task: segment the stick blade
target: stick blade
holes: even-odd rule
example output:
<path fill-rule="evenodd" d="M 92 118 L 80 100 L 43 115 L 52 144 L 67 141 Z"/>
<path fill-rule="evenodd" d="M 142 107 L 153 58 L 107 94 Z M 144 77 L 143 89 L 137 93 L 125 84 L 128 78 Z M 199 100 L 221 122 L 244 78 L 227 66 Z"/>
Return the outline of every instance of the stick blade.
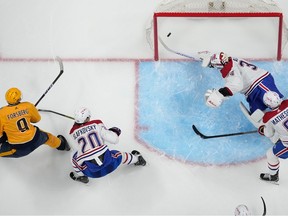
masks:
<path fill-rule="evenodd" d="M 196 127 L 195 125 L 192 125 L 192 128 L 195 133 L 199 136 L 204 139 L 207 137 L 201 133 Z"/>

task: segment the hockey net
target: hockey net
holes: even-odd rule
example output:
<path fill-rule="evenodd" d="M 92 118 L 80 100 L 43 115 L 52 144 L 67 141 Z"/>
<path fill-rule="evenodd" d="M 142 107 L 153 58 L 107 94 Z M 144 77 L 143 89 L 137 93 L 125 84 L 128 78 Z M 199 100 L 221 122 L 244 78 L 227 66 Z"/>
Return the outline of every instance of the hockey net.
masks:
<path fill-rule="evenodd" d="M 288 32 L 286 24 L 284 21 L 282 11 L 274 1 L 270 0 L 164 0 L 156 9 L 146 28 L 146 38 L 150 46 L 154 51 L 154 59 L 157 61 L 160 55 L 161 45 L 158 46 L 159 37 L 166 40 L 167 43 L 172 44 L 174 49 L 188 50 L 198 51 L 214 49 L 220 51 L 225 51 L 225 48 L 232 47 L 234 43 L 243 48 L 242 57 L 249 57 L 250 49 L 257 50 L 267 47 L 267 52 L 272 56 L 267 56 L 259 54 L 259 58 L 275 58 L 281 61 L 282 53 L 287 43 L 288 37 Z M 246 37 L 242 44 L 237 38 L 241 33 L 241 38 Z M 261 28 L 262 32 L 258 32 L 257 28 Z M 206 32 L 211 28 L 213 32 Z M 172 33 L 171 37 L 166 36 Z M 247 48 L 243 45 L 247 44 Z"/>

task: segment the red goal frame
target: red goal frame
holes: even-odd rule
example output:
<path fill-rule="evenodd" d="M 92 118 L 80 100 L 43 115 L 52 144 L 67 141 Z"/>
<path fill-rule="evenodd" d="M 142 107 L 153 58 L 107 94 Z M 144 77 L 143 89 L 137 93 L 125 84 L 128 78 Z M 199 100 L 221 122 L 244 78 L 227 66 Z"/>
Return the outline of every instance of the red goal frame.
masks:
<path fill-rule="evenodd" d="M 155 12 L 153 18 L 154 42 L 154 60 L 157 61 L 159 60 L 158 39 L 158 18 L 161 17 L 215 17 L 265 17 L 269 17 L 278 18 L 279 20 L 278 33 L 277 54 L 277 60 L 280 61 L 282 57 L 282 38 L 283 18 L 283 14 L 280 12 L 232 12 L 234 13 L 228 12 Z"/>

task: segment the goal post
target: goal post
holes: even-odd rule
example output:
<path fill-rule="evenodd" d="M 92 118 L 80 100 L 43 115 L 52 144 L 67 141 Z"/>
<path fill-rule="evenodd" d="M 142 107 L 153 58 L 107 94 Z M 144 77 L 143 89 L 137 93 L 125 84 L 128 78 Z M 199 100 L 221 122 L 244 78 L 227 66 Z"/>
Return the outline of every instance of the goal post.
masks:
<path fill-rule="evenodd" d="M 287 42 L 287 28 L 283 18 L 283 14 L 280 8 L 271 0 L 194 0 L 165 0 L 157 9 L 154 13 L 153 18 L 150 22 L 150 26 L 146 27 L 146 34 L 147 40 L 154 52 L 154 60 L 158 61 L 160 56 L 159 49 L 159 37 L 164 36 L 159 33 L 159 29 L 161 28 L 161 23 L 159 20 L 167 18 L 171 19 L 176 18 L 185 18 L 190 20 L 190 22 L 185 21 L 188 25 L 181 28 L 186 34 L 188 30 L 193 32 L 193 24 L 190 23 L 193 18 L 197 22 L 202 22 L 199 19 L 222 19 L 221 22 L 228 19 L 232 20 L 233 24 L 239 28 L 250 25 L 253 18 L 261 18 L 267 23 L 272 20 L 274 26 L 269 29 L 264 29 L 261 38 L 254 40 L 256 42 L 262 39 L 265 34 L 272 32 L 275 36 L 275 46 L 272 41 L 265 41 L 262 46 L 267 46 L 272 43 L 273 49 L 271 47 L 269 51 L 273 57 L 280 61 L 282 57 L 282 52 Z M 179 34 L 177 35 L 183 44 L 189 41 L 182 40 L 184 34 Z M 248 24 L 244 24 L 234 20 L 241 20 L 245 19 L 248 20 Z M 176 25 L 180 26 L 181 20 L 177 23 L 172 23 L 171 26 Z M 200 40 L 196 43 L 206 43 Z M 249 38 L 249 31 L 247 31 L 248 36 Z M 250 33 L 255 34 L 252 30 Z M 214 35 L 219 34 L 217 31 Z M 219 26 L 219 22 L 215 24 Z M 192 39 L 193 35 L 189 37 Z"/>

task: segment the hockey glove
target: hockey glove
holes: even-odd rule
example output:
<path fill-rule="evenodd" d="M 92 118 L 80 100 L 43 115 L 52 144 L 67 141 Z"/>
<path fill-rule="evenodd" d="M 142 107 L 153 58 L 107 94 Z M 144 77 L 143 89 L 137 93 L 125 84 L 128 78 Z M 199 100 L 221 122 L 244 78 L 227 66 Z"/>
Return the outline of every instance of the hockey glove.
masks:
<path fill-rule="evenodd" d="M 120 129 L 116 127 L 111 127 L 113 128 L 109 128 L 109 130 L 114 132 L 115 133 L 116 133 L 119 137 L 121 133 L 121 129 Z"/>
<path fill-rule="evenodd" d="M 205 94 L 206 105 L 209 107 L 214 108 L 216 108 L 220 106 L 225 97 L 217 90 L 215 89 L 211 89 L 213 90 L 207 90 L 207 92 Z"/>
<path fill-rule="evenodd" d="M 3 132 L 3 134 L 0 138 L 0 143 L 2 143 L 6 141 L 7 141 L 7 136 L 5 132 Z"/>
<path fill-rule="evenodd" d="M 202 67 L 211 67 L 211 61 L 210 63 L 211 57 L 211 53 L 208 51 L 200 51 L 202 52 L 198 52 L 198 55 L 200 59 L 202 62 Z"/>

